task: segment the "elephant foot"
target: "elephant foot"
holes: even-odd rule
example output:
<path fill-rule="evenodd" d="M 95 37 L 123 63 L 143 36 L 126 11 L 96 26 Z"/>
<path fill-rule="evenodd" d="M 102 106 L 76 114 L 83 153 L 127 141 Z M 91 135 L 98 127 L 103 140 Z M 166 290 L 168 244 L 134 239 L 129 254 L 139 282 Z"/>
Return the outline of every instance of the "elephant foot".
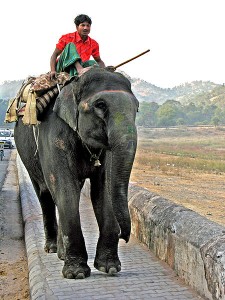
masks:
<path fill-rule="evenodd" d="M 50 253 L 56 253 L 57 251 L 57 243 L 55 241 L 51 240 L 47 240 L 44 247 L 45 252 Z"/>
<path fill-rule="evenodd" d="M 64 250 L 63 249 L 58 247 L 57 250 L 57 255 L 60 260 L 65 260 Z"/>
<path fill-rule="evenodd" d="M 94 267 L 98 270 L 102 272 L 106 273 L 110 275 L 114 275 L 121 271 L 121 263 L 118 256 L 118 243 L 119 239 L 118 237 L 118 233 L 116 232 L 115 234 L 110 236 L 111 237 L 104 238 L 100 236 L 98 241 L 95 259 L 94 263 Z"/>
<path fill-rule="evenodd" d="M 114 275 L 121 271 L 121 263 L 118 257 L 117 258 L 111 259 L 95 259 L 94 266 L 96 269 L 102 272 L 106 273 L 110 275 Z"/>
<path fill-rule="evenodd" d="M 66 262 L 64 266 L 62 272 L 64 277 L 68 279 L 85 279 L 85 278 L 90 276 L 91 271 L 88 265 L 85 263 L 80 264 L 71 262 Z"/>
<path fill-rule="evenodd" d="M 64 260 L 65 259 L 64 248 L 63 243 L 62 243 L 58 241 L 57 248 L 57 255 L 60 260 Z"/>

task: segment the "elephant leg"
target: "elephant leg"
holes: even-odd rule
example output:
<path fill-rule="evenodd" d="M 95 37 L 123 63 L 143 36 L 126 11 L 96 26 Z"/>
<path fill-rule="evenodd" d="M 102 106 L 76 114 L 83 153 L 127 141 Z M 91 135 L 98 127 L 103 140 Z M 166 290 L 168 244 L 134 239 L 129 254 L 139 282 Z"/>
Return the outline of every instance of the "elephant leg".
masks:
<path fill-rule="evenodd" d="M 58 230 L 57 247 L 57 254 L 59 259 L 64 260 L 65 257 L 64 252 L 63 239 L 62 234 L 61 223 L 59 218 L 58 223 Z M 84 184 L 85 180 L 81 180 L 80 182 L 79 180 L 80 190 L 81 190 Z"/>
<path fill-rule="evenodd" d="M 81 228 L 79 210 L 79 199 L 78 195 L 74 191 L 70 191 L 70 195 L 58 195 L 58 208 L 60 224 L 58 240 L 58 244 L 60 247 L 58 251 L 58 256 L 62 259 L 64 259 L 64 266 L 62 272 L 64 277 L 68 279 L 83 279 L 86 277 L 90 276 L 90 269 L 87 263 L 88 256 L 86 250 L 85 243 Z M 71 200 L 71 195 L 73 196 Z M 80 191 L 79 194 L 80 197 Z"/>
<path fill-rule="evenodd" d="M 63 235 L 61 225 L 60 218 L 58 221 L 58 230 L 57 245 L 57 255 L 60 260 L 65 260 L 65 254 L 63 240 Z"/>
<path fill-rule="evenodd" d="M 59 259 L 64 260 L 65 256 L 64 257 L 64 252 L 63 239 L 62 232 L 60 218 L 58 221 L 58 230 L 57 245 L 57 255 Z"/>
<path fill-rule="evenodd" d="M 57 233 L 58 229 L 56 215 L 56 207 L 54 202 L 50 193 L 46 188 L 43 192 L 43 190 L 41 190 L 37 183 L 32 180 L 35 189 L 42 209 L 43 216 L 43 220 L 45 236 L 45 243 L 44 250 L 48 253 L 55 253 L 57 250 Z"/>
<path fill-rule="evenodd" d="M 100 271 L 113 275 L 121 270 L 121 263 L 118 256 L 118 246 L 120 229 L 117 221 L 114 215 L 112 204 L 110 200 L 107 195 L 107 192 L 102 191 L 103 187 L 100 178 L 94 177 L 96 178 L 91 178 L 91 197 L 92 203 L 99 228 L 100 233 L 97 245 L 96 254 L 94 263 L 94 267 Z"/>

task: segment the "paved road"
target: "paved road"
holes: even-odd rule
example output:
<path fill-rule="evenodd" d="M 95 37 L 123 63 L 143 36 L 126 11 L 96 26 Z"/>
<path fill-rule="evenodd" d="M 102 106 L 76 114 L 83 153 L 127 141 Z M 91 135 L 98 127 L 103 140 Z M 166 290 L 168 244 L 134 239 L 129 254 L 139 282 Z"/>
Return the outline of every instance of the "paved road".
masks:
<path fill-rule="evenodd" d="M 63 262 L 58 259 L 56 254 L 47 254 L 43 251 L 44 241 L 44 235 L 42 223 L 42 219 L 40 207 L 28 176 L 19 159 L 18 161 L 21 196 L 23 215 L 25 226 L 25 233 L 28 258 L 30 287 L 31 295 L 31 300 L 44 299 L 50 300 L 83 299 L 129 299 L 172 300 L 203 299 L 181 281 L 169 267 L 154 257 L 154 256 L 145 246 L 141 244 L 133 236 L 128 244 L 121 241 L 119 247 L 119 254 L 122 264 L 122 271 L 115 276 L 109 276 L 94 269 L 93 264 L 98 233 L 97 225 L 89 199 L 83 196 L 81 200 L 81 217 L 82 225 L 89 257 L 89 264 L 92 272 L 90 277 L 82 280 L 69 280 L 63 278 L 61 273 Z"/>
<path fill-rule="evenodd" d="M 4 155 L 2 162 L 0 159 L 0 190 L 1 190 L 4 183 L 4 182 L 6 175 L 8 165 L 9 161 L 10 153 L 11 155 L 11 150 L 9 149 L 4 149 L 4 153 L 5 157 Z"/>

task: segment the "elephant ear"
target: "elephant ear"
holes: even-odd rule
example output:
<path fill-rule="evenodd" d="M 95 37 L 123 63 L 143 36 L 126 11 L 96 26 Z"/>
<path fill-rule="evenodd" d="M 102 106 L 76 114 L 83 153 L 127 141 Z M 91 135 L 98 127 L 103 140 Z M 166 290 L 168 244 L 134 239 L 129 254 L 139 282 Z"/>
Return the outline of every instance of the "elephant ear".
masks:
<path fill-rule="evenodd" d="M 77 112 L 78 114 L 77 107 L 75 93 L 73 89 L 73 85 L 71 83 L 63 87 L 58 96 L 56 99 L 53 109 L 54 112 L 63 120 L 74 130 L 76 130 L 77 124 Z"/>

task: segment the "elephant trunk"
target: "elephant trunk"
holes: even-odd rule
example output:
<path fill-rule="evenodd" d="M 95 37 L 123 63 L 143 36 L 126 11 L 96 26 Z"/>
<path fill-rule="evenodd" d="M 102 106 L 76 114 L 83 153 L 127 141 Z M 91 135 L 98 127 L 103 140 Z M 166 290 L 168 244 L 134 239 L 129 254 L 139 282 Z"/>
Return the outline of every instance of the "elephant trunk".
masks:
<path fill-rule="evenodd" d="M 132 117 L 128 123 L 127 119 L 120 123 L 119 129 L 117 124 L 109 134 L 109 143 L 112 149 L 105 154 L 108 156 L 106 161 L 110 162 L 107 168 L 107 181 L 111 187 L 111 197 L 113 209 L 118 223 L 120 227 L 120 238 L 123 238 L 127 243 L 130 237 L 131 225 L 129 212 L 128 207 L 128 198 L 127 200 L 129 180 L 132 167 L 135 155 L 137 143 L 137 135 L 136 128 Z"/>

